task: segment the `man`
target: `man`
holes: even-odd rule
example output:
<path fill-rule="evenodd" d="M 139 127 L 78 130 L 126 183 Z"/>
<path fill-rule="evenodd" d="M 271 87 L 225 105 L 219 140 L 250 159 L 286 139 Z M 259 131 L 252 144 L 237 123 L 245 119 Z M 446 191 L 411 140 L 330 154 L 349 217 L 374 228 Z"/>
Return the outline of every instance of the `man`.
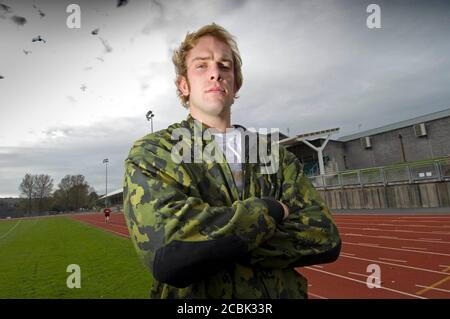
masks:
<path fill-rule="evenodd" d="M 189 109 L 189 118 L 166 129 L 148 135 L 135 142 L 125 163 L 124 194 L 124 211 L 131 237 L 138 252 L 154 278 L 150 296 L 154 298 L 307 298 L 307 280 L 293 268 L 308 265 L 335 261 L 339 255 L 341 243 L 337 229 L 327 208 L 303 173 L 299 160 L 280 145 L 278 157 L 279 166 L 277 171 L 263 173 L 260 162 L 250 163 L 249 158 L 255 146 L 244 143 L 238 126 L 231 126 L 230 109 L 242 84 L 241 61 L 236 43 L 231 35 L 219 25 L 212 24 L 188 34 L 173 56 L 177 76 L 176 81 L 177 91 L 183 105 Z M 214 154 L 228 161 L 180 161 L 173 152 L 181 144 L 193 148 L 199 142 L 203 151 L 212 146 L 224 145 L 224 152 Z M 179 140 L 179 131 L 188 132 L 195 137 Z M 183 154 L 183 159 L 192 159 L 192 151 L 187 152 Z M 212 127 L 215 138 L 205 134 Z M 262 140 L 269 138 L 255 133 Z M 236 162 L 229 159 L 238 158 Z"/>
<path fill-rule="evenodd" d="M 106 207 L 103 212 L 104 212 L 105 218 L 105 223 L 108 223 L 110 221 L 110 217 L 111 211 L 108 207 Z"/>

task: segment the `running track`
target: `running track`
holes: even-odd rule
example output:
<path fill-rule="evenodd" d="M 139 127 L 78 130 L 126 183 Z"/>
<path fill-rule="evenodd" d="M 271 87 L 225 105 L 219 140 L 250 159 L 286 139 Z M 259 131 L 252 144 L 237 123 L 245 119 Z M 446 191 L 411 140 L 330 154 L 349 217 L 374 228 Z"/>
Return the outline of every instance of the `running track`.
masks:
<path fill-rule="evenodd" d="M 295 269 L 308 278 L 310 298 L 318 298 L 322 299 L 335 298 L 353 299 L 358 298 L 441 298 L 450 299 L 450 215 L 335 215 L 334 218 L 338 226 L 343 242 L 341 254 L 338 260 L 333 263 Z M 118 235 L 130 238 L 123 214 L 113 214 L 109 224 L 105 224 L 103 215 L 98 213 L 73 216 L 78 221 L 103 228 Z M 381 283 L 380 288 L 369 288 L 366 282 L 374 270 L 368 271 L 368 265 L 379 265 Z"/>

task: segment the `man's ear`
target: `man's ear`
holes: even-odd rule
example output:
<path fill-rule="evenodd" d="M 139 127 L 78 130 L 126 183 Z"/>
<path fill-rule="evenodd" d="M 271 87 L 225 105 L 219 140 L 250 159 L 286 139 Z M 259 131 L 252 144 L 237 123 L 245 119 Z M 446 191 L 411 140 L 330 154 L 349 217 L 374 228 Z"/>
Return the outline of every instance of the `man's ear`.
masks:
<path fill-rule="evenodd" d="M 234 86 L 234 98 L 238 98 L 238 94 L 237 96 L 239 90 L 237 90 L 237 86 L 235 81 Z"/>
<path fill-rule="evenodd" d="M 190 92 L 190 90 L 188 82 L 185 76 L 179 76 L 177 82 L 178 89 L 181 91 L 182 95 L 187 96 L 189 96 Z"/>

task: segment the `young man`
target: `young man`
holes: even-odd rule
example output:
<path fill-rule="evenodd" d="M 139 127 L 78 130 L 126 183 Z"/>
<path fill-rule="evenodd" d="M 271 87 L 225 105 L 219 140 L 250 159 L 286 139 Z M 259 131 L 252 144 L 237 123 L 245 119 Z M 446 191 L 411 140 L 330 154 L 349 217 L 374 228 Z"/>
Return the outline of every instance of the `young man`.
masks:
<path fill-rule="evenodd" d="M 111 210 L 107 207 L 106 207 L 103 212 L 104 212 L 105 218 L 105 223 L 109 223 L 110 219 Z"/>
<path fill-rule="evenodd" d="M 261 170 L 261 162 L 249 162 L 249 156 L 255 149 L 251 143 L 243 143 L 242 132 L 237 126 L 231 126 L 230 109 L 242 84 L 241 61 L 236 43 L 231 35 L 219 25 L 212 24 L 188 34 L 173 56 L 177 76 L 176 85 L 181 102 L 189 111 L 188 119 L 146 136 L 135 142 L 125 163 L 124 196 L 124 211 L 131 237 L 138 252 L 154 278 L 150 296 L 154 298 L 307 298 L 307 280 L 293 268 L 308 265 L 335 261 L 339 255 L 341 243 L 338 231 L 328 210 L 303 172 L 299 160 L 280 145 L 278 156 L 278 170 L 271 172 Z M 180 144 L 179 131 L 190 133 L 191 138 L 181 140 L 189 151 L 182 158 L 192 159 L 191 149 L 199 142 L 201 151 L 223 144 L 222 161 L 179 161 L 173 151 Z M 205 132 L 214 127 L 214 139 Z M 262 140 L 268 138 L 255 133 Z"/>

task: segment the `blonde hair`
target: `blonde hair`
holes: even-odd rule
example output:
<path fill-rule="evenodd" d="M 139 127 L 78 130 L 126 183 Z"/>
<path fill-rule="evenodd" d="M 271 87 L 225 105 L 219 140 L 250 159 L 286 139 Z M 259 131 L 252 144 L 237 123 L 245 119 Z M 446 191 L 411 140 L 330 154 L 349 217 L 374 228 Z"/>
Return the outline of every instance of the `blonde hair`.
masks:
<path fill-rule="evenodd" d="M 229 46 L 232 52 L 234 69 L 235 92 L 238 92 L 242 85 L 243 79 L 241 67 L 242 67 L 242 62 L 236 41 L 230 33 L 222 27 L 214 23 L 204 26 L 195 32 L 188 33 L 183 41 L 178 48 L 174 52 L 172 58 L 175 68 L 176 75 L 175 84 L 177 88 L 177 94 L 181 101 L 182 105 L 186 108 L 188 107 L 189 96 L 184 96 L 178 87 L 179 81 L 183 75 L 187 80 L 187 67 L 186 58 L 189 52 L 196 44 L 200 38 L 209 35 L 223 42 Z M 238 99 L 238 96 L 234 97 Z"/>

